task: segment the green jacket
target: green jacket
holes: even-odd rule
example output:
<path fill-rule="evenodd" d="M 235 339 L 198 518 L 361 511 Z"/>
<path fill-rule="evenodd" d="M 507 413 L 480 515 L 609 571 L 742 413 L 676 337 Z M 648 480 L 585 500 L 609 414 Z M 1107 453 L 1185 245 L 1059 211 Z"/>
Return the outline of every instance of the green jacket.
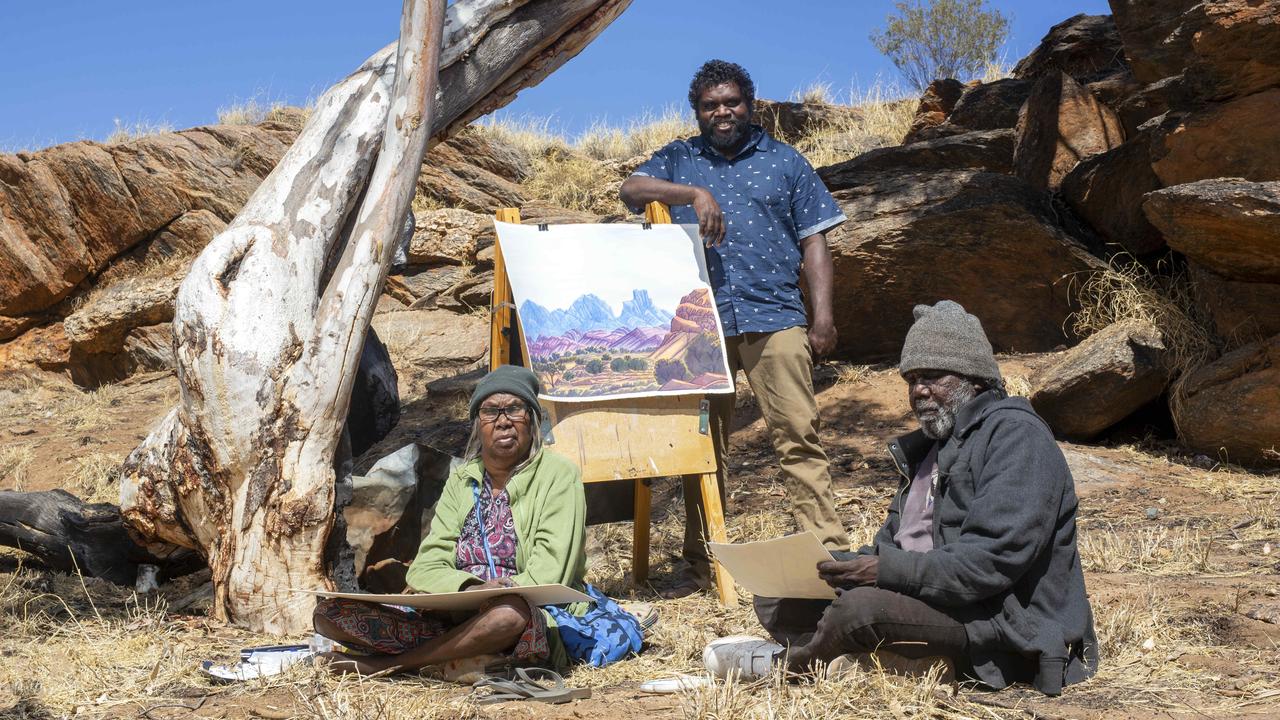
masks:
<path fill-rule="evenodd" d="M 582 590 L 585 573 L 585 495 L 579 468 L 568 459 L 544 449 L 539 451 L 526 466 L 513 476 L 506 487 L 517 534 L 516 563 L 517 573 L 511 580 L 522 586 L 557 583 Z M 436 506 L 430 529 L 407 573 L 407 583 L 416 590 L 426 592 L 453 592 L 480 578 L 456 569 L 456 544 L 465 519 L 474 506 L 473 485 L 483 482 L 483 467 L 480 459 L 456 467 L 447 480 Z"/>

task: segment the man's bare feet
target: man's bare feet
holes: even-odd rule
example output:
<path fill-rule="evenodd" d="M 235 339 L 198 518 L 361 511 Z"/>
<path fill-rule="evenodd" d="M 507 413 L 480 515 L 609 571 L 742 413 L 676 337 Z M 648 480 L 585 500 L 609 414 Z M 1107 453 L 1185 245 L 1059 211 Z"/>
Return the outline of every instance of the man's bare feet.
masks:
<path fill-rule="evenodd" d="M 376 674 L 393 668 L 395 673 L 404 670 L 397 661 L 397 656 L 391 655 L 353 655 L 336 651 L 331 651 L 317 654 L 314 658 L 318 664 L 326 668 L 335 674 L 343 674 L 354 673 L 366 676 Z"/>

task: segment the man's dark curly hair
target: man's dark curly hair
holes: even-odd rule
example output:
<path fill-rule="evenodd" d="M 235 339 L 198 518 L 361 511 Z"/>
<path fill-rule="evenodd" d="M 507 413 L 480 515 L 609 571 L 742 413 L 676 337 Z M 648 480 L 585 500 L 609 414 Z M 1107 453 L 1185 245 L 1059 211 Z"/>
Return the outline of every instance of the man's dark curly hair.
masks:
<path fill-rule="evenodd" d="M 690 85 L 688 99 L 690 104 L 696 111 L 700 96 L 706 89 L 730 82 L 735 83 L 743 95 L 748 107 L 753 107 L 755 96 L 755 86 L 748 73 L 741 65 L 717 59 L 713 59 L 706 62 L 698 69 Z"/>

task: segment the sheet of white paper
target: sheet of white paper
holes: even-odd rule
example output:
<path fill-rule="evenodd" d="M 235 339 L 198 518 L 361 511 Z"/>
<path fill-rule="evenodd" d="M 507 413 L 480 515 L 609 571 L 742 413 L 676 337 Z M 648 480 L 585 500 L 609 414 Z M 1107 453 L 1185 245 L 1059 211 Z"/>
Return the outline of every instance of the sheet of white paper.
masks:
<path fill-rule="evenodd" d="M 421 609 L 438 610 L 469 610 L 478 608 L 486 601 L 496 596 L 515 594 L 525 598 L 533 606 L 563 604 L 591 600 L 589 596 L 560 584 L 539 585 L 466 591 L 447 593 L 390 594 L 351 593 L 296 589 L 295 591 L 324 597 L 352 599 L 366 602 L 405 606 Z"/>
<path fill-rule="evenodd" d="M 832 560 L 831 555 L 811 531 L 771 540 L 737 544 L 709 543 L 710 551 L 737 582 L 750 592 L 757 596 L 820 599 L 832 599 L 836 597 L 834 590 L 819 578 L 816 568 L 817 563 Z"/>
<path fill-rule="evenodd" d="M 557 401 L 586 401 L 685 394 L 732 393 L 722 327 L 706 271 L 704 251 L 695 226 L 615 224 L 562 224 L 543 227 L 495 222 L 498 239 L 517 309 L 527 365 L 540 377 L 541 397 Z"/>

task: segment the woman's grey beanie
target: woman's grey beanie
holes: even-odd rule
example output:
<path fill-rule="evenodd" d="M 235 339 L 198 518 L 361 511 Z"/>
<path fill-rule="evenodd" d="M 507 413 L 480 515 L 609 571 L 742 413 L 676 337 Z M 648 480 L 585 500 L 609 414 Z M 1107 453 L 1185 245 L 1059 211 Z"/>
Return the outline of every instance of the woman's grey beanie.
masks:
<path fill-rule="evenodd" d="M 954 301 L 944 300 L 932 306 L 916 305 L 913 310 L 915 321 L 907 334 L 902 351 L 899 370 L 903 375 L 916 370 L 933 370 L 948 371 L 968 377 L 988 381 L 995 387 L 1001 386 L 1003 381 L 990 344 L 978 318 L 966 312 L 963 307 Z"/>
<path fill-rule="evenodd" d="M 487 397 L 499 393 L 509 393 L 522 399 L 536 415 L 540 410 L 537 396 L 540 390 L 540 384 L 535 374 L 527 368 L 510 365 L 501 365 L 483 377 L 478 383 L 469 403 L 469 414 L 472 421 L 476 419 L 480 405 Z"/>

